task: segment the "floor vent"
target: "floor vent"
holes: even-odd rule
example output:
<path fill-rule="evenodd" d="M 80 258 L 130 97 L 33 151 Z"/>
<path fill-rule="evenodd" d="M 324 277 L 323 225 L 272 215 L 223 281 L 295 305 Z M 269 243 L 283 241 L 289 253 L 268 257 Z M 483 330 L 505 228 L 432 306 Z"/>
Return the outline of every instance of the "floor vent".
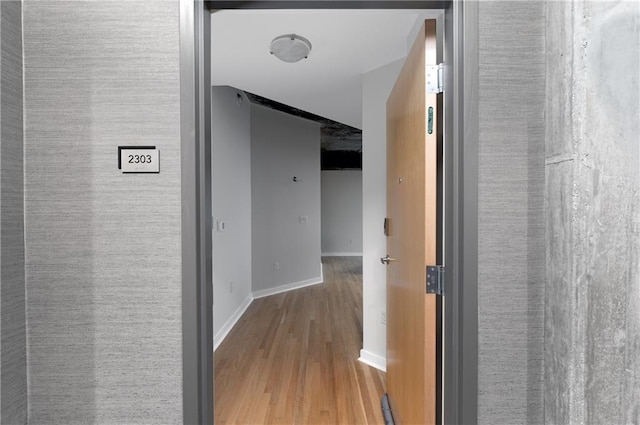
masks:
<path fill-rule="evenodd" d="M 386 394 L 382 397 L 381 401 L 382 413 L 384 419 L 385 425 L 395 425 L 389 402 L 388 395 Z"/>

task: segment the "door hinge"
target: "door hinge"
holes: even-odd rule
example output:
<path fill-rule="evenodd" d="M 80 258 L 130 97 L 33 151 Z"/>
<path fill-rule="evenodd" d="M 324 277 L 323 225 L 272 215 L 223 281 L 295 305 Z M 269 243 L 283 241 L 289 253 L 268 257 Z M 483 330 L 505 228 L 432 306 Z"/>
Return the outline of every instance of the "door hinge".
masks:
<path fill-rule="evenodd" d="M 444 70 L 445 68 L 443 63 L 436 65 L 430 65 L 426 67 L 426 89 L 427 93 L 436 94 L 444 92 Z"/>
<path fill-rule="evenodd" d="M 444 280 L 445 267 L 440 265 L 434 266 L 427 266 L 427 276 L 426 293 L 429 294 L 445 295 Z"/>

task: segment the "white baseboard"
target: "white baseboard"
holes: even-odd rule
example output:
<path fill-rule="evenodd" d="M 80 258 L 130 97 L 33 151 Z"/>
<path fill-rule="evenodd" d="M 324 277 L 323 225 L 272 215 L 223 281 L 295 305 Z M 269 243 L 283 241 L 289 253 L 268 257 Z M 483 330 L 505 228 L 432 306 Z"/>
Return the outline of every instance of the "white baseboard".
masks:
<path fill-rule="evenodd" d="M 283 285 L 272 288 L 267 289 L 253 292 L 253 298 L 255 299 L 277 294 L 284 292 L 309 286 L 317 284 L 323 283 L 323 276 L 321 271 L 321 276 L 301 281 Z"/>
<path fill-rule="evenodd" d="M 380 370 L 386 373 L 386 358 L 372 353 L 366 350 L 362 349 L 360 351 L 360 356 L 358 360 L 363 363 Z"/>
<path fill-rule="evenodd" d="M 214 344 L 213 348 L 214 352 L 223 341 L 236 323 L 240 319 L 251 303 L 253 299 L 252 295 L 250 293 L 249 295 L 240 306 L 232 315 L 222 327 L 214 336 Z"/>
<path fill-rule="evenodd" d="M 327 256 L 345 257 L 356 256 L 363 256 L 363 252 L 329 252 L 327 253 L 323 253 L 320 255 L 324 257 Z"/>
<path fill-rule="evenodd" d="M 242 304 L 232 315 L 222 327 L 214 336 L 214 352 L 226 337 L 236 323 L 241 317 L 254 299 L 260 298 L 304 287 L 322 283 L 324 278 L 322 264 L 320 264 L 320 276 L 302 281 L 284 285 L 264 290 L 254 292 L 249 295 Z"/>

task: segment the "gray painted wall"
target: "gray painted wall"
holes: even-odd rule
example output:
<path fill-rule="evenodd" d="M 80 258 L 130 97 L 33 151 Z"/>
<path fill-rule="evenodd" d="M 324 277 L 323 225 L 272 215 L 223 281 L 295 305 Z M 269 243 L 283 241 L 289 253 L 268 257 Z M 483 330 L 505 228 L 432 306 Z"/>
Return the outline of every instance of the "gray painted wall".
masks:
<path fill-rule="evenodd" d="M 229 87 L 212 87 L 212 168 L 213 250 L 214 328 L 214 348 L 218 344 L 232 325 L 241 308 L 246 306 L 250 300 L 252 288 L 251 225 L 251 140 L 250 103 L 242 91 Z M 241 95 L 242 103 L 237 100 Z M 218 230 L 217 222 L 221 223 Z"/>
<path fill-rule="evenodd" d="M 179 4 L 175 1 L 24 1 L 25 133 L 25 215 L 29 393 L 29 424 L 128 423 L 161 424 L 182 423 L 181 236 L 179 34 Z M 160 149 L 161 173 L 123 175 L 117 168 L 117 145 L 155 145 Z"/>
<path fill-rule="evenodd" d="M 0 424 L 27 424 L 27 367 L 25 305 L 25 274 L 23 172 L 23 95 L 21 1 L 1 1 L 0 6 L 0 155 Z"/>
<path fill-rule="evenodd" d="M 321 174 L 321 243 L 322 255 L 362 255 L 362 220 L 363 216 L 362 201 L 362 170 L 323 170 Z"/>
<path fill-rule="evenodd" d="M 252 185 L 252 268 L 254 295 L 261 296 L 277 287 L 304 282 L 318 282 L 321 275 L 320 168 L 320 124 L 252 104 L 251 109 L 252 167 L 251 171 Z M 298 219 L 307 216 L 306 224 Z M 274 266 L 276 262 L 280 265 L 277 271 Z M 294 176 L 298 178 L 298 183 L 292 180 Z"/>
<path fill-rule="evenodd" d="M 545 59 L 544 2 L 486 2 L 479 2 L 479 108 L 478 303 L 478 424 L 535 424 L 543 422 L 544 289 L 545 270 L 544 219 L 544 141 Z"/>
<path fill-rule="evenodd" d="M 545 423 L 624 424 L 640 424 L 640 147 L 640 2 L 574 2 L 547 2 L 547 54 L 546 237 L 547 241 L 545 415 Z"/>

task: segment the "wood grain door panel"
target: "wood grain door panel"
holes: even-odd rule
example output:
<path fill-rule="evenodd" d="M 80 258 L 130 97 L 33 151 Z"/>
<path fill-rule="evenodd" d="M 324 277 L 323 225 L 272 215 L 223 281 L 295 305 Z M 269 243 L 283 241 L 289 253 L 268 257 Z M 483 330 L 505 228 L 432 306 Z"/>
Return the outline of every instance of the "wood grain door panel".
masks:
<path fill-rule="evenodd" d="M 426 94 L 426 66 L 436 64 L 436 20 L 427 20 L 421 29 L 401 71 L 387 103 L 387 214 L 390 220 L 387 253 L 393 260 L 387 268 L 387 392 L 396 424 L 435 424 L 436 418 L 436 296 L 425 294 L 426 266 L 436 264 L 437 232 L 437 216 L 438 94 Z M 428 129 L 428 114 L 432 115 L 433 128 Z"/>

